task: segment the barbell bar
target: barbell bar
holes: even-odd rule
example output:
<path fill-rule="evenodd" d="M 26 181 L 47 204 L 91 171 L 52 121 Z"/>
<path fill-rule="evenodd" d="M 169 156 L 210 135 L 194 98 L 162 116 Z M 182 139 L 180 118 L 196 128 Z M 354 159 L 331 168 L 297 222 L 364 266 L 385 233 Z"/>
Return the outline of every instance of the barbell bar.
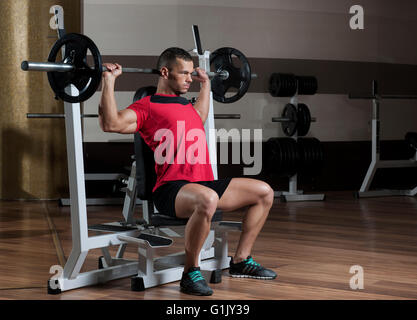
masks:
<path fill-rule="evenodd" d="M 273 117 L 272 120 L 272 122 L 293 122 L 294 120 L 289 118 L 277 117 Z M 311 120 L 311 122 L 315 122 L 317 121 L 316 118 L 312 117 Z"/>
<path fill-rule="evenodd" d="M 41 62 L 24 61 L 21 64 L 21 69 L 24 71 L 32 71 L 55 72 L 67 72 L 75 70 L 77 68 L 73 65 L 68 63 Z M 155 74 L 161 74 L 157 69 L 145 68 L 122 67 L 122 73 L 132 73 Z M 206 72 L 209 78 L 219 77 L 220 79 L 225 80 L 229 78 L 229 72 L 225 70 L 222 70 L 218 72 Z M 102 66 L 102 72 L 110 71 L 104 66 Z M 197 72 L 193 71 L 192 75 L 197 77 Z M 257 75 L 253 74 L 252 77 L 257 77 Z"/>
<path fill-rule="evenodd" d="M 40 119 L 57 118 L 65 118 L 65 114 L 53 113 L 28 113 L 26 114 L 27 118 L 36 118 Z M 242 115 L 238 114 L 214 114 L 214 118 L 217 119 L 240 119 Z M 81 114 L 81 118 L 98 118 L 98 114 Z"/>

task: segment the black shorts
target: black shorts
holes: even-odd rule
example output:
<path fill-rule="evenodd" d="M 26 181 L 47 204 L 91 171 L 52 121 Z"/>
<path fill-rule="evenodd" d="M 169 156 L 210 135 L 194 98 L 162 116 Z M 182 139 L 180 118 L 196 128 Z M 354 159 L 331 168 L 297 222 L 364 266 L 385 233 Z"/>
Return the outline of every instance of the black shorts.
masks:
<path fill-rule="evenodd" d="M 218 194 L 219 200 L 223 194 L 228 186 L 232 178 L 226 178 L 218 180 L 210 181 L 205 181 L 191 182 L 184 180 L 180 180 L 170 181 L 157 188 L 153 193 L 153 201 L 159 213 L 170 216 L 176 217 L 175 210 L 175 200 L 178 193 L 181 187 L 189 183 L 197 183 L 210 188 L 214 190 Z"/>

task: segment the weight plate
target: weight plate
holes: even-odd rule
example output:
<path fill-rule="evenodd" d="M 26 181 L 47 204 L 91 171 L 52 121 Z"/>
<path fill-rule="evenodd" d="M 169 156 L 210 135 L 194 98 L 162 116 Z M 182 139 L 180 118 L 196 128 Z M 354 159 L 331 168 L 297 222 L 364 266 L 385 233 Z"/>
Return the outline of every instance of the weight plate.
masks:
<path fill-rule="evenodd" d="M 316 78 L 313 76 L 297 76 L 298 86 L 298 94 L 303 95 L 314 95 L 317 91 L 318 87 L 318 83 Z"/>
<path fill-rule="evenodd" d="M 219 77 L 214 77 L 211 81 L 211 87 L 214 100 L 223 103 L 231 103 L 236 101 L 243 97 L 243 96 L 247 91 L 250 85 L 251 77 L 251 70 L 249 62 L 242 52 L 234 48 L 226 47 L 215 50 L 210 56 L 210 67 L 212 64 L 215 72 L 227 71 L 229 73 L 229 77 L 224 80 Z M 226 94 L 231 87 L 237 89 L 237 93 L 230 97 L 226 97 Z M 239 61 L 239 67 L 236 67 L 233 60 L 236 56 Z"/>
<path fill-rule="evenodd" d="M 67 102 L 74 103 L 78 103 L 89 99 L 96 91 L 101 81 L 102 69 L 102 62 L 100 52 L 92 40 L 85 35 L 74 33 L 69 33 L 57 40 L 52 48 L 48 57 L 48 62 L 58 62 L 57 57 L 63 47 L 65 48 L 65 53 L 64 58 L 61 62 L 68 63 L 74 65 L 75 69 L 67 72 L 47 72 L 48 80 L 52 89 L 58 97 Z M 65 92 L 65 89 L 71 84 L 78 88 L 79 94 L 75 96 Z M 90 50 L 93 60 L 94 66 L 92 69 L 87 62 L 87 51 Z"/>
<path fill-rule="evenodd" d="M 282 164 L 280 170 L 281 177 L 282 176 L 287 176 L 288 167 L 289 161 L 288 156 L 289 158 L 288 151 L 288 150 L 285 138 L 280 138 L 279 140 L 281 153 L 282 155 Z"/>
<path fill-rule="evenodd" d="M 305 173 L 309 173 L 311 171 L 312 165 L 312 156 L 310 146 L 311 145 L 310 140 L 309 138 L 305 138 L 303 139 L 304 155 L 304 160 L 305 158 L 304 165 L 304 171 Z"/>
<path fill-rule="evenodd" d="M 305 115 L 303 111 L 304 111 L 302 107 L 300 109 L 300 104 L 298 104 L 297 107 L 297 115 L 298 119 L 297 126 L 297 136 L 303 136 L 306 134 L 303 134 L 305 130 L 306 124 L 306 119 Z"/>
<path fill-rule="evenodd" d="M 290 177 L 296 174 L 297 172 L 297 162 L 298 158 L 297 153 L 296 147 L 297 149 L 296 141 L 292 138 L 287 138 L 287 143 L 289 155 L 289 163 L 287 173 L 288 177 Z"/>
<path fill-rule="evenodd" d="M 280 97 L 290 97 L 294 96 L 297 90 L 297 81 L 295 75 L 291 74 L 285 74 L 279 73 L 277 77 L 276 78 L 277 83 L 276 84 L 279 98 Z"/>
<path fill-rule="evenodd" d="M 297 132 L 298 136 L 306 136 L 310 128 L 311 122 L 311 115 L 308 106 L 304 104 L 300 103 L 297 107 L 298 115 L 298 119 Z"/>
<path fill-rule="evenodd" d="M 273 147 L 274 153 L 274 163 L 273 163 L 271 172 L 275 173 L 273 174 L 278 174 L 280 170 L 282 161 L 281 152 L 279 143 L 278 138 L 272 138 Z"/>
<path fill-rule="evenodd" d="M 281 124 L 284 134 L 290 137 L 294 135 L 297 130 L 297 121 L 298 123 L 297 111 L 296 107 L 293 104 L 289 103 L 284 107 L 284 109 L 282 113 L 282 118 L 285 118 L 291 120 L 289 121 L 283 121 Z"/>
<path fill-rule="evenodd" d="M 278 74 L 276 73 L 272 73 L 269 80 L 269 93 L 274 97 L 278 97 L 278 89 L 277 84 L 278 78 L 277 80 Z"/>
<path fill-rule="evenodd" d="M 297 171 L 299 172 L 303 172 L 304 170 L 305 157 L 304 152 L 303 138 L 297 138 L 296 147 L 297 145 L 298 158 Z"/>
<path fill-rule="evenodd" d="M 276 162 L 275 157 L 276 152 L 275 148 L 275 144 L 273 140 L 273 138 L 271 138 L 267 140 L 265 144 L 265 148 L 263 149 L 264 157 L 263 155 L 264 162 L 263 169 L 265 173 L 269 174 L 273 173 L 274 164 L 275 160 Z"/>
<path fill-rule="evenodd" d="M 316 138 L 313 138 L 314 143 L 314 147 L 316 156 L 315 166 L 315 174 L 317 175 L 321 172 L 323 165 L 324 161 L 322 145 L 320 141 Z"/>

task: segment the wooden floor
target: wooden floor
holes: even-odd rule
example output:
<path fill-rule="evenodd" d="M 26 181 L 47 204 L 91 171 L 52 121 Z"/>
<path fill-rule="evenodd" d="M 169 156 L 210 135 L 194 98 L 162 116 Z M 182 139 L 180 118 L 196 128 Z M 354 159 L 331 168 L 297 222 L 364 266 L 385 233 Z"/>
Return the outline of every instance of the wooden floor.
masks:
<path fill-rule="evenodd" d="M 269 299 L 276 300 L 299 299 L 356 299 L 417 299 L 417 197 L 397 197 L 354 199 L 351 192 L 326 193 L 326 202 L 301 202 L 283 203 L 276 200 L 266 224 L 253 249 L 253 256 L 258 262 L 278 272 L 278 279 L 271 281 L 230 278 L 226 269 L 221 283 L 212 285 L 214 296 L 202 298 L 179 293 L 179 281 L 140 292 L 131 292 L 129 278 L 112 281 L 102 285 L 68 291 L 58 295 L 47 295 L 46 283 L 51 276 L 48 271 L 52 265 L 63 265 L 71 250 L 71 231 L 69 207 L 60 208 L 56 202 L 30 202 L 0 201 L 0 299 L 36 299 L 47 300 L 62 299 L 66 300 L 79 299 L 153 299 L 157 300 L 170 299 L 218 299 L 248 300 Z M 121 220 L 121 207 L 92 207 L 88 208 L 89 224 Z M 364 272 L 364 289 L 352 290 L 350 286 L 350 267 L 360 265 Z M 82 271 L 97 268 L 97 258 L 102 255 L 100 250 L 91 250 Z M 230 255 L 236 246 L 238 232 L 230 235 Z M 240 220 L 242 213 L 226 214 L 227 220 Z M 125 255 L 136 258 L 135 250 L 133 246 Z M 181 248 L 183 243 L 179 240 L 175 246 Z"/>

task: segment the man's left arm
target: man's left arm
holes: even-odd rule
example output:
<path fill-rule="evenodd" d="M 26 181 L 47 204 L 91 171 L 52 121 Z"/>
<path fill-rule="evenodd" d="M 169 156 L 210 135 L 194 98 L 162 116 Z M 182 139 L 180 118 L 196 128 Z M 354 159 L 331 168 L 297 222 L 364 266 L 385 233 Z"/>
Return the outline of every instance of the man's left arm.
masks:
<path fill-rule="evenodd" d="M 201 83 L 200 93 L 194 105 L 194 107 L 201 118 L 203 123 L 204 124 L 208 116 L 210 105 L 210 100 L 211 84 L 208 76 L 205 71 L 199 68 L 196 68 L 197 76 L 193 76 L 193 80 L 195 80 Z"/>

